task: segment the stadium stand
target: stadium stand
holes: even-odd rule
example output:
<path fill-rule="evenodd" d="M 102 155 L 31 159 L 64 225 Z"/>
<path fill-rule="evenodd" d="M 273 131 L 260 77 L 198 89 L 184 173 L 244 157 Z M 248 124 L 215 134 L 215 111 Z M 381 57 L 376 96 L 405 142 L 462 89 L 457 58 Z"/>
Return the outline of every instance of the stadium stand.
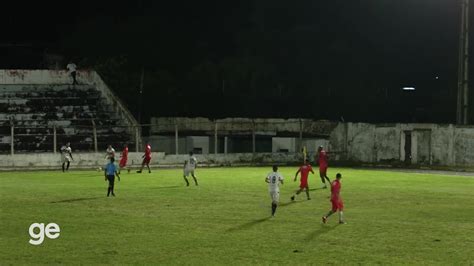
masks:
<path fill-rule="evenodd" d="M 119 114 L 114 111 L 114 107 L 105 100 L 106 96 L 92 85 L 69 85 L 43 84 L 39 85 L 19 84 L 2 84 L 0 88 L 0 132 L 1 136 L 0 143 L 0 153 L 10 152 L 11 146 L 11 125 L 14 125 L 14 152 L 44 152 L 53 150 L 54 136 L 56 130 L 57 149 L 66 142 L 72 142 L 74 151 L 94 151 L 94 123 L 96 128 L 97 144 L 100 150 L 110 144 L 120 147 L 124 143 L 129 143 L 129 146 L 134 146 L 133 138 Z"/>

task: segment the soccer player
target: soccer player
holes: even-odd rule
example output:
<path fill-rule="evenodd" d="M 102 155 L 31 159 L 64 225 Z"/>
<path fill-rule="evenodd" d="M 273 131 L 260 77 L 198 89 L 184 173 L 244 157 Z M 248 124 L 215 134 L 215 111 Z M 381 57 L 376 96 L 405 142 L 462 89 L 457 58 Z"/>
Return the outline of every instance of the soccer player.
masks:
<path fill-rule="evenodd" d="M 189 156 L 188 160 L 185 160 L 184 165 L 184 179 L 187 185 L 188 186 L 189 186 L 189 182 L 187 178 L 190 175 L 190 173 L 193 178 L 196 186 L 198 186 L 197 178 L 196 178 L 195 174 L 195 170 L 197 167 L 197 160 L 192 151 L 190 153 L 189 151 Z"/>
<path fill-rule="evenodd" d="M 325 180 L 326 182 L 326 179 L 330 185 L 331 183 L 331 182 L 329 178 L 327 176 L 328 161 L 328 157 L 326 152 L 323 148 L 323 146 L 319 146 L 318 149 L 318 153 L 315 159 L 316 162 L 318 162 L 319 166 L 320 177 L 323 184 L 323 187 L 321 188 L 327 188 Z"/>
<path fill-rule="evenodd" d="M 122 152 L 121 157 L 119 164 L 119 175 L 121 170 L 121 169 L 126 167 L 127 162 L 128 158 L 128 146 L 126 143 Z M 130 169 L 128 169 L 128 172 L 130 172 Z"/>
<path fill-rule="evenodd" d="M 304 165 L 301 166 L 297 171 L 295 175 L 294 181 L 296 182 L 298 174 L 300 173 L 301 174 L 300 183 L 300 188 L 296 192 L 291 198 L 293 202 L 298 194 L 299 195 L 303 190 L 305 190 L 307 197 L 308 200 L 310 200 L 309 190 L 308 181 L 308 176 L 310 171 L 313 175 L 315 173 L 314 172 L 311 165 L 310 164 L 309 159 L 306 159 Z"/>
<path fill-rule="evenodd" d="M 151 173 L 151 171 L 149 165 L 149 164 L 151 160 L 151 146 L 148 142 L 145 147 L 145 153 L 142 158 L 143 158 L 143 160 L 142 164 L 141 169 L 136 172 L 138 173 L 142 173 L 142 171 L 145 165 L 147 166 L 149 173 Z"/>
<path fill-rule="evenodd" d="M 273 168 L 273 172 L 270 172 L 267 176 L 265 180 L 266 183 L 268 183 L 268 187 L 272 202 L 271 209 L 272 207 L 272 218 L 273 216 L 274 218 L 277 207 L 278 202 L 279 204 L 279 187 L 280 183 L 283 184 L 283 176 L 279 173 L 278 172 L 278 166 L 274 165 Z"/>
<path fill-rule="evenodd" d="M 117 168 L 114 162 L 114 158 L 112 157 L 111 156 L 110 161 L 105 167 L 104 173 L 105 177 L 105 181 L 108 181 L 109 183 L 108 188 L 107 197 L 109 197 L 110 193 L 115 197 L 114 191 L 114 187 L 115 175 L 117 176 L 118 180 L 119 181 L 120 181 L 120 177 L 117 171 Z"/>
<path fill-rule="evenodd" d="M 63 172 L 68 171 L 70 165 L 70 161 L 73 160 L 72 151 L 71 147 L 69 142 L 65 144 L 67 145 L 63 145 L 60 149 L 62 160 L 62 170 Z"/>
<path fill-rule="evenodd" d="M 111 146 L 113 145 L 108 145 L 108 148 L 106 150 L 106 157 L 104 157 L 108 160 L 106 161 L 110 161 L 111 158 L 114 158 L 115 160 L 115 149 Z"/>
<path fill-rule="evenodd" d="M 340 180 L 343 176 L 339 173 L 337 173 L 336 178 L 331 184 L 331 198 L 332 208 L 326 215 L 322 217 L 322 221 L 323 223 L 327 223 L 327 218 L 336 212 L 339 211 L 339 223 L 341 224 L 345 224 L 343 217 L 343 202 L 341 197 L 340 196 L 341 185 Z"/>

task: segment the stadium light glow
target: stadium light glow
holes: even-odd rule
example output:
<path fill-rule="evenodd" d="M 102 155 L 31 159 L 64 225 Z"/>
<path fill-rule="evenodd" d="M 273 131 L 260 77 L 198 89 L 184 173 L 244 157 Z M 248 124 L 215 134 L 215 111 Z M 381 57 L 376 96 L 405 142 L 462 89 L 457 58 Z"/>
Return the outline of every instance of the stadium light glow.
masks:
<path fill-rule="evenodd" d="M 409 91 L 414 91 L 415 89 L 415 87 L 403 87 L 402 90 Z"/>

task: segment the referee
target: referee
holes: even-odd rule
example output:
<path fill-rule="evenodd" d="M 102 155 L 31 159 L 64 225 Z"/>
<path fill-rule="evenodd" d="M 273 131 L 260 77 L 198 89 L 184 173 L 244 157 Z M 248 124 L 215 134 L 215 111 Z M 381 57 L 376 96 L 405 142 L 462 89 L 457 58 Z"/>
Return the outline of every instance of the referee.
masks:
<path fill-rule="evenodd" d="M 118 180 L 119 181 L 120 181 L 120 177 L 117 171 L 117 168 L 115 164 L 114 163 L 114 158 L 112 157 L 111 156 L 110 161 L 105 167 L 104 176 L 105 174 L 105 181 L 109 180 L 108 193 L 107 191 L 107 196 L 108 198 L 111 192 L 112 196 L 115 196 L 114 191 L 114 187 L 115 175 L 117 176 Z"/>

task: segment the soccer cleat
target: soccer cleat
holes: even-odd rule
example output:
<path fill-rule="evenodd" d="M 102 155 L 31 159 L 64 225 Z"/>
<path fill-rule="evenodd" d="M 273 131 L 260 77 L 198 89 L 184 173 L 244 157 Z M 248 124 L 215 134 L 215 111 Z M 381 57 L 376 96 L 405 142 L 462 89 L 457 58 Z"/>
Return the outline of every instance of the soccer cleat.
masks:
<path fill-rule="evenodd" d="M 141 170 L 139 170 L 135 172 L 139 173 L 143 173 L 142 172 Z"/>
<path fill-rule="evenodd" d="M 291 201 L 294 201 L 295 200 L 295 196 L 292 196 L 291 199 Z"/>
<path fill-rule="evenodd" d="M 324 185 L 323 184 L 322 189 L 327 189 L 327 187 L 328 186 Z"/>
<path fill-rule="evenodd" d="M 339 224 L 345 224 L 347 223 L 343 221 L 339 221 Z"/>
<path fill-rule="evenodd" d="M 312 199 L 308 197 L 307 200 L 311 200 Z"/>
<path fill-rule="evenodd" d="M 322 221 L 325 225 L 327 222 L 327 217 L 323 216 L 322 219 Z"/>
<path fill-rule="evenodd" d="M 149 172 L 150 173 L 151 173 L 150 169 Z"/>

